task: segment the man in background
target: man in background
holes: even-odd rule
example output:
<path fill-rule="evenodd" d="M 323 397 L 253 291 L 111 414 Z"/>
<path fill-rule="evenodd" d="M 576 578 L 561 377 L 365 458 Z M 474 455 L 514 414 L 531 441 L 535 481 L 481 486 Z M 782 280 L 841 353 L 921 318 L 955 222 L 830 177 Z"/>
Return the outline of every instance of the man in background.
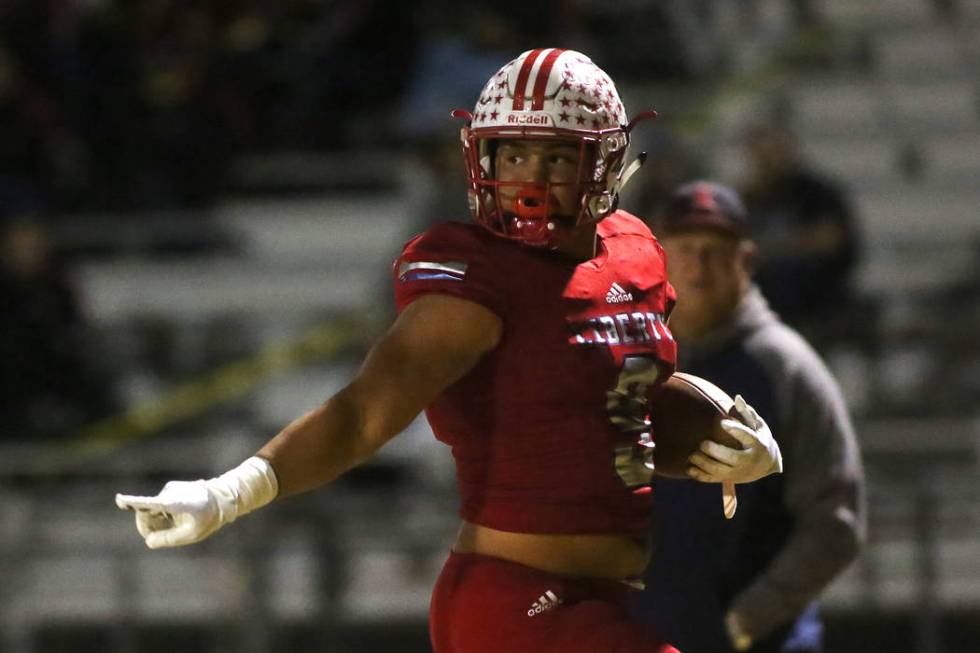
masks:
<path fill-rule="evenodd" d="M 750 176 L 742 193 L 752 220 L 748 231 L 760 250 L 755 280 L 773 310 L 788 324 L 803 332 L 820 351 L 824 334 L 854 302 L 851 280 L 858 258 L 860 243 L 854 212 L 846 194 L 834 180 L 810 166 L 801 155 L 796 138 L 789 131 L 766 124 L 754 126 L 747 131 L 744 142 L 750 165 Z"/>
<path fill-rule="evenodd" d="M 29 214 L 0 215 L 0 392 L 0 410 L 4 416 L 0 431 L 0 441 L 20 442 L 63 439 L 86 425 L 112 413 L 117 403 L 110 376 L 98 359 L 99 349 L 93 342 L 76 293 L 68 266 L 58 252 L 47 228 L 39 217 Z"/>
<path fill-rule="evenodd" d="M 717 487 L 659 478 L 655 482 L 654 558 L 645 578 L 647 590 L 638 595 L 634 608 L 640 617 L 686 653 L 821 651 L 822 627 L 814 599 L 856 557 L 864 536 L 863 473 L 851 422 L 838 386 L 814 350 L 772 312 L 752 279 L 755 245 L 747 237 L 748 215 L 734 190 L 711 182 L 692 182 L 676 190 L 656 231 L 666 250 L 669 277 L 677 289 L 678 302 L 669 322 L 679 344 L 678 370 L 705 377 L 733 395 L 737 391 L 766 418 L 783 452 L 785 473 L 739 486 L 739 509 L 730 522 L 717 509 Z"/>

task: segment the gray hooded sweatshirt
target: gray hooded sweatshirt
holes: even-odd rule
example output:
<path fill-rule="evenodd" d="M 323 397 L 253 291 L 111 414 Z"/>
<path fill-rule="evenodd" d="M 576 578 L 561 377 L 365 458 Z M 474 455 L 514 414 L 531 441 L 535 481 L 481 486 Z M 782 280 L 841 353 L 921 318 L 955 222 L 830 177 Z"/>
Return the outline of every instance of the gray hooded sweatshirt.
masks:
<path fill-rule="evenodd" d="M 723 519 L 718 485 L 658 478 L 654 486 L 654 560 L 645 577 L 647 587 L 635 600 L 636 615 L 685 653 L 717 653 L 731 650 L 723 626 L 724 613 L 733 608 L 742 615 L 757 640 L 751 651 L 819 650 L 822 629 L 814 601 L 823 589 L 856 557 L 865 536 L 864 474 L 852 424 L 838 385 L 813 349 L 794 331 L 779 320 L 756 287 L 751 288 L 727 322 L 698 342 L 680 342 L 679 370 L 705 377 L 733 396 L 740 393 L 768 423 L 784 455 L 784 473 L 738 486 L 739 508 L 733 520 Z"/>

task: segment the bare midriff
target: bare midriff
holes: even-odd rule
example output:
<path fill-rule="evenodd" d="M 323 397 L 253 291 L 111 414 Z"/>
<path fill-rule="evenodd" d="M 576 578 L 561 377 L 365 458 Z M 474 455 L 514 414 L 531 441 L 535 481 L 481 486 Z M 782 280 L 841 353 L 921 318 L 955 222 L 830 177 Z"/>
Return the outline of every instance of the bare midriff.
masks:
<path fill-rule="evenodd" d="M 642 574 L 650 559 L 649 546 L 645 539 L 619 534 L 533 534 L 502 531 L 463 521 L 453 549 L 457 553 L 476 553 L 506 560 L 561 576 L 618 580 L 636 579 Z"/>

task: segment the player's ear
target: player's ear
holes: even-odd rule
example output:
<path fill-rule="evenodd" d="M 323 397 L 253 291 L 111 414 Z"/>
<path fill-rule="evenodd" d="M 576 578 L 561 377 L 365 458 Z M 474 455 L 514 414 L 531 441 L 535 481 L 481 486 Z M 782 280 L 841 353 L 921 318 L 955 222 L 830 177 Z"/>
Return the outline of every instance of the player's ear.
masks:
<path fill-rule="evenodd" d="M 751 278 L 757 270 L 759 253 L 757 245 L 752 240 L 746 239 L 740 239 L 738 247 L 738 256 L 740 265 L 747 273 Z"/>

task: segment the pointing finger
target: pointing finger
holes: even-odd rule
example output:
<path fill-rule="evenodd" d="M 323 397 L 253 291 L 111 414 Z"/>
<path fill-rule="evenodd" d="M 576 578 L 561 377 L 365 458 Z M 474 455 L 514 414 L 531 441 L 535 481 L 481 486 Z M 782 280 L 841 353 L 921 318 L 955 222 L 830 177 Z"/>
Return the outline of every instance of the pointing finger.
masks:
<path fill-rule="evenodd" d="M 121 509 L 144 510 L 154 512 L 166 512 L 166 502 L 161 501 L 158 497 L 151 497 L 117 494 L 115 498 L 116 505 Z"/>

